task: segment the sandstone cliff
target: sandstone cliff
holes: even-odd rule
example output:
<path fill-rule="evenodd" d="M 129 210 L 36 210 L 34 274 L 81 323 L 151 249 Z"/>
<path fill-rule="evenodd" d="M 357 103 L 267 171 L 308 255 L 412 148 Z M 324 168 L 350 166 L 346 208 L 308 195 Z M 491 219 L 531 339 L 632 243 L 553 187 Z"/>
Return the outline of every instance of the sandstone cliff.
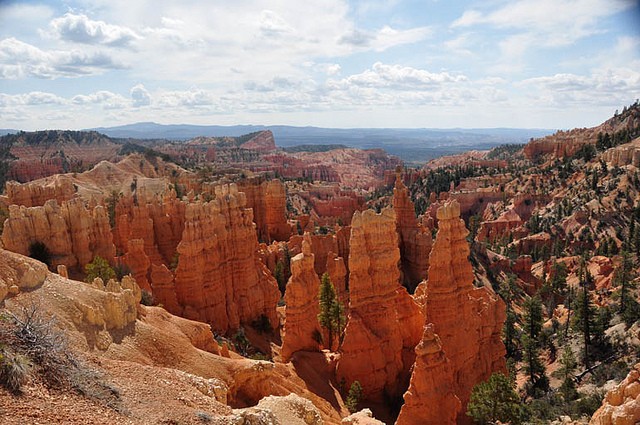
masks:
<path fill-rule="evenodd" d="M 37 206 L 42 206 L 47 200 L 54 199 L 60 204 L 64 201 L 71 199 L 74 195 L 76 191 L 70 178 L 65 175 L 59 175 L 44 184 L 40 181 L 22 184 L 12 181 L 6 183 L 6 192 L 9 204 L 14 204 L 28 207 Z"/>
<path fill-rule="evenodd" d="M 284 186 L 280 180 L 266 180 L 262 177 L 241 180 L 238 184 L 239 190 L 245 193 L 247 200 L 247 207 L 252 208 L 258 237 L 259 240 L 268 243 L 272 241 L 286 241 L 290 236 L 292 231 L 290 226 L 286 220 L 286 195 Z"/>
<path fill-rule="evenodd" d="M 494 372 L 506 370 L 505 359 L 505 349 L 501 339 L 501 332 L 506 315 L 505 306 L 501 299 L 486 287 L 474 288 L 473 283 L 474 277 L 472 267 L 468 259 L 470 251 L 466 237 L 468 232 L 460 215 L 460 208 L 456 200 L 446 203 L 438 209 L 439 230 L 430 255 L 429 279 L 418 286 L 415 297 L 423 304 L 427 323 L 433 323 L 435 331 L 441 339 L 443 349 L 450 360 L 453 373 L 455 393 L 462 403 L 462 412 L 465 412 L 471 391 L 474 385 L 488 378 Z M 468 423 L 468 417 L 459 414 L 458 423 Z"/>
<path fill-rule="evenodd" d="M 396 217 L 393 209 L 384 209 L 380 215 L 371 210 L 355 213 L 352 220 L 349 265 L 350 310 L 336 373 L 339 380 L 344 378 L 348 388 L 356 379 L 361 383 L 366 399 L 381 399 L 384 393 L 392 397 L 402 394 L 408 386 L 409 370 L 415 358 L 414 348 L 420 340 L 424 319 L 419 307 L 401 285 L 398 265 L 400 256 L 395 228 Z"/>
<path fill-rule="evenodd" d="M 400 173 L 398 171 L 393 194 L 393 206 L 396 216 L 396 230 L 399 236 L 399 243 L 403 283 L 406 288 L 412 293 L 418 284 L 427 277 L 428 267 L 428 260 L 432 242 L 431 231 L 419 225 L 416 218 L 414 205 L 410 198 L 408 189 L 402 181 Z"/>
<path fill-rule="evenodd" d="M 460 401 L 454 393 L 454 386 L 453 375 L 450 363 L 443 350 L 439 337 L 434 333 L 433 324 L 426 324 L 422 340 L 415 348 L 416 356 L 416 361 L 414 365 L 409 388 L 404 395 L 405 402 L 395 425 L 454 425 L 461 406 Z"/>
<path fill-rule="evenodd" d="M 45 244 L 51 255 L 51 268 L 61 264 L 69 268 L 81 269 L 97 255 L 111 261 L 115 255 L 115 248 L 110 230 L 108 217 L 105 208 L 101 206 L 88 208 L 80 198 L 75 198 L 60 204 L 54 200 L 47 201 L 43 206 L 29 207 L 10 205 L 9 210 L 9 217 L 5 222 L 2 235 L 2 239 L 5 249 L 25 255 L 29 255 L 32 244 L 39 242 Z"/>
<path fill-rule="evenodd" d="M 320 311 L 318 298 L 319 294 L 320 281 L 314 269 L 314 255 L 311 251 L 311 239 L 309 234 L 305 234 L 302 244 L 302 252 L 291 259 L 291 277 L 287 284 L 284 298 L 286 305 L 286 317 L 281 354 L 283 361 L 288 361 L 293 353 L 300 350 L 311 351 L 319 350 L 318 336 L 321 332 L 317 317 Z"/>
<path fill-rule="evenodd" d="M 627 377 L 618 385 L 607 393 L 601 407 L 593 415 L 589 424 L 592 425 L 634 425 L 640 423 L 640 364 L 637 364 L 629 373 Z"/>

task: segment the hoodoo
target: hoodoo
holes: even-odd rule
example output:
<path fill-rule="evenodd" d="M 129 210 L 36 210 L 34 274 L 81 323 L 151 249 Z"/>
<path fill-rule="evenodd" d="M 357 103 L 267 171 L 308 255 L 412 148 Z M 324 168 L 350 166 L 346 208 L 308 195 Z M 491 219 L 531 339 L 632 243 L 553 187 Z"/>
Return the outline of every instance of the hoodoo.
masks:
<path fill-rule="evenodd" d="M 506 317 L 505 304 L 499 297 L 486 287 L 475 288 L 473 284 L 474 277 L 471 263 L 468 258 L 470 252 L 469 245 L 466 239 L 468 232 L 463 221 L 460 217 L 460 207 L 456 201 L 449 201 L 437 210 L 438 225 L 439 229 L 430 256 L 429 279 L 418 286 L 415 297 L 423 304 L 427 323 L 433 323 L 435 331 L 441 339 L 443 349 L 450 361 L 453 373 L 455 393 L 462 403 L 462 411 L 465 412 L 472 388 L 478 383 L 488 379 L 493 372 L 506 371 L 505 348 L 501 338 L 501 331 Z M 468 423 L 469 418 L 459 414 L 458 423 Z"/>
<path fill-rule="evenodd" d="M 396 218 L 393 209 L 386 208 L 378 215 L 372 210 L 354 213 L 351 230 L 349 265 L 350 310 L 337 371 L 338 380 L 345 379 L 347 385 L 359 380 L 366 398 L 381 399 L 384 393 L 390 396 L 400 395 L 407 388 L 410 368 L 415 358 L 414 348 L 421 339 L 424 317 L 418 305 L 400 284 L 400 271 L 398 267 L 400 256 L 395 229 Z"/>

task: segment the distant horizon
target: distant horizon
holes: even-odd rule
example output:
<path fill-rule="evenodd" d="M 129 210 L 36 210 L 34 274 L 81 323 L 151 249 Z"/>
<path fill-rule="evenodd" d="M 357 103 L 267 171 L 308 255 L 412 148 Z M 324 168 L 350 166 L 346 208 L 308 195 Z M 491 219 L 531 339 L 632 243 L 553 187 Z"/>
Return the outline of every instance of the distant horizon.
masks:
<path fill-rule="evenodd" d="M 197 124 L 181 122 L 182 123 L 163 123 L 151 121 L 140 121 L 123 124 L 119 124 L 110 126 L 105 126 L 73 128 L 67 128 L 57 127 L 30 129 L 18 128 L 0 128 L 0 131 L 22 131 L 27 132 L 64 130 L 75 131 L 96 131 L 102 129 L 111 129 L 138 125 L 177 126 L 202 127 L 263 127 L 267 129 L 271 127 L 311 128 L 324 129 L 347 130 L 418 130 L 451 131 L 460 130 L 464 131 L 479 130 L 525 130 L 548 131 L 570 130 L 574 128 L 585 128 L 583 127 L 562 128 L 540 127 L 336 127 L 338 126 L 330 127 L 314 125 L 269 124 L 251 124 L 247 123 L 229 124 Z M 594 127 L 600 124 L 598 124 L 588 127 Z"/>

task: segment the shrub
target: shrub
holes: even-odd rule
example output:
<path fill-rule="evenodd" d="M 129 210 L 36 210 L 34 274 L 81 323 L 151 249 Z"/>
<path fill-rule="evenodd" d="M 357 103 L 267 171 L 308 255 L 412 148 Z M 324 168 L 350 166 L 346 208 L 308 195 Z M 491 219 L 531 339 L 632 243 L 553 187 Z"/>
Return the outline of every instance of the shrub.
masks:
<path fill-rule="evenodd" d="M 29 361 L 26 357 L 6 349 L 0 351 L 0 384 L 10 391 L 16 393 L 20 392 L 21 387 L 27 380 L 29 375 L 30 367 Z"/>
<path fill-rule="evenodd" d="M 142 290 L 141 293 L 142 294 L 141 299 L 141 304 L 147 306 L 151 306 L 155 305 L 155 300 L 152 293 L 151 292 L 146 290 Z"/>
<path fill-rule="evenodd" d="M 106 260 L 99 256 L 96 256 L 91 263 L 89 263 L 85 266 L 86 282 L 91 283 L 95 278 L 100 277 L 105 284 L 111 279 L 116 279 L 116 272 L 109 264 Z"/>

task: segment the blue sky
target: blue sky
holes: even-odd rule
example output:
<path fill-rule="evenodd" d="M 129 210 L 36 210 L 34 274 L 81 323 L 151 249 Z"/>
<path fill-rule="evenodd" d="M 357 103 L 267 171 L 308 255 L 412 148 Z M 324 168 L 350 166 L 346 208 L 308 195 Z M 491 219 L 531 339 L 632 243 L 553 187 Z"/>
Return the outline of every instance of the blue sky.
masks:
<path fill-rule="evenodd" d="M 487 0 L 470 1 L 416 0 L 358 1 L 326 0 L 307 2 L 297 0 L 173 1 L 166 0 L 0 1 L 0 128 L 24 129 L 67 128 L 74 129 L 125 124 L 142 121 L 219 125 L 250 124 L 338 127 L 512 127 L 565 128 L 594 126 L 640 97 L 640 2 L 634 0 Z"/>

